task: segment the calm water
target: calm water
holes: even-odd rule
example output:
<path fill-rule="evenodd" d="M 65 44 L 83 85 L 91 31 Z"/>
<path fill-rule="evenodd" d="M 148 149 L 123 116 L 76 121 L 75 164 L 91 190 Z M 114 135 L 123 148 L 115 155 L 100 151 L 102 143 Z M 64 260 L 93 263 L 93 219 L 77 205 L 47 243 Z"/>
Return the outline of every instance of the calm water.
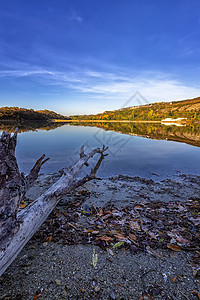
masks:
<path fill-rule="evenodd" d="M 178 171 L 182 173 L 200 174 L 200 148 L 188 144 L 171 141 L 161 140 L 155 140 L 137 136 L 133 136 L 111 131 L 106 131 L 101 128 L 64 125 L 64 126 L 48 131 L 43 130 L 23 132 L 18 135 L 18 143 L 16 152 L 21 171 L 28 172 L 38 158 L 44 153 L 51 159 L 43 166 L 42 173 L 49 173 L 58 170 L 75 162 L 78 158 L 78 153 L 81 145 L 85 145 L 86 152 L 103 144 L 109 147 L 108 155 L 104 160 L 98 172 L 98 176 L 107 177 L 120 174 L 125 174 L 135 176 L 140 176 L 157 179 L 159 178 L 152 174 L 152 172 L 160 173 L 160 178 L 174 175 Z"/>

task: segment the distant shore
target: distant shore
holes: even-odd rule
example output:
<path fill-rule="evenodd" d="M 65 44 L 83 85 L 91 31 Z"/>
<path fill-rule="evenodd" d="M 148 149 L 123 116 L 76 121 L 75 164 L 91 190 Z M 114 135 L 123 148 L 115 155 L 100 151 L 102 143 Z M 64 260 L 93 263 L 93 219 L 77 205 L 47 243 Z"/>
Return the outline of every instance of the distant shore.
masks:
<path fill-rule="evenodd" d="M 149 120 L 144 121 L 140 120 L 142 121 L 125 120 L 89 120 L 91 119 L 87 120 L 88 119 L 84 120 L 78 120 L 80 119 L 74 120 L 76 119 L 72 120 L 65 120 L 59 119 L 55 119 L 51 121 L 56 122 L 60 122 L 58 123 L 63 122 L 67 123 L 78 122 L 92 122 L 90 123 L 94 122 L 97 123 L 101 122 L 108 123 L 120 123 L 118 122 L 123 123 L 160 123 L 163 121 L 153 121 Z"/>

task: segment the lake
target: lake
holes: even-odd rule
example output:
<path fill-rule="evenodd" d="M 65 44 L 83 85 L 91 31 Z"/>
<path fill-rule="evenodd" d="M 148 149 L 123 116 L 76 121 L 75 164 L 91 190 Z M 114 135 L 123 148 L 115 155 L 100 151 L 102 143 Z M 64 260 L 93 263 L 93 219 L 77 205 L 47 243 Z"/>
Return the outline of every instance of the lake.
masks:
<path fill-rule="evenodd" d="M 153 125 L 137 125 L 124 124 L 110 125 L 100 124 L 95 127 L 91 124 L 84 124 L 84 126 L 77 126 L 78 124 L 59 124 L 45 127 L 39 126 L 38 131 L 34 128 L 20 129 L 16 153 L 19 165 L 21 171 L 28 172 L 39 157 L 44 153 L 51 159 L 42 168 L 42 173 L 50 173 L 58 170 L 73 163 L 78 159 L 80 147 L 84 144 L 86 152 L 96 147 L 100 147 L 104 144 L 109 147 L 108 155 L 104 160 L 99 170 L 97 175 L 101 177 L 108 177 L 120 174 L 124 174 L 132 176 L 140 176 L 148 178 L 159 179 L 175 175 L 179 172 L 200 175 L 200 164 L 199 129 L 189 128 L 189 132 L 184 128 L 177 128 L 177 126 Z M 3 128 L 1 125 L 1 130 L 6 129 L 13 130 L 14 124 L 12 128 Z M 159 177 L 152 173 L 156 173 L 161 176 Z M 86 166 L 83 172 L 87 171 Z"/>

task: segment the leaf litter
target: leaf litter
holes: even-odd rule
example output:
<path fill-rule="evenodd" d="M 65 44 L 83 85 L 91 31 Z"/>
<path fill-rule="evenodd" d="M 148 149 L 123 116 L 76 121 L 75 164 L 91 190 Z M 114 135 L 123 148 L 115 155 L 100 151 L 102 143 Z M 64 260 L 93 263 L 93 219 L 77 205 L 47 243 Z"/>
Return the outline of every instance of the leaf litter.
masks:
<path fill-rule="evenodd" d="M 188 201 L 183 203 L 177 202 L 170 203 L 160 202 L 148 202 L 140 204 L 136 203 L 125 207 L 119 208 L 113 206 L 97 207 L 87 207 L 87 214 L 83 209 L 79 198 L 78 203 L 66 203 L 64 209 L 57 206 L 35 236 L 34 239 L 44 239 L 44 241 L 51 242 L 51 241 L 70 245 L 80 243 L 86 244 L 91 243 L 100 247 L 105 250 L 113 247 L 119 242 L 123 242 L 123 247 L 134 251 L 144 251 L 147 247 L 154 250 L 158 248 L 167 249 L 178 252 L 184 250 L 193 250 L 200 251 L 200 205 L 199 201 Z"/>

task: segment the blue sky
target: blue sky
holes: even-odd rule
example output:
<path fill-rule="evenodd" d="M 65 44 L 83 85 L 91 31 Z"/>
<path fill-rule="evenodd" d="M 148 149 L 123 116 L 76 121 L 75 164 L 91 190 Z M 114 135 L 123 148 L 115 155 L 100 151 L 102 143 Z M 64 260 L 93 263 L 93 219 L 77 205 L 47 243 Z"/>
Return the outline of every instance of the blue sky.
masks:
<path fill-rule="evenodd" d="M 15 106 L 38 109 L 49 109 L 67 115 L 79 113 L 96 113 L 111 109 L 117 109 L 125 105 L 130 106 L 138 104 L 137 96 L 128 101 L 137 91 L 147 100 L 143 102 L 167 101 L 190 98 L 200 96 L 200 0 L 178 0 L 174 1 L 146 0 L 64 0 L 29 1 L 21 0 L 15 1 L 1 1 L 0 16 L 0 106 Z"/>

